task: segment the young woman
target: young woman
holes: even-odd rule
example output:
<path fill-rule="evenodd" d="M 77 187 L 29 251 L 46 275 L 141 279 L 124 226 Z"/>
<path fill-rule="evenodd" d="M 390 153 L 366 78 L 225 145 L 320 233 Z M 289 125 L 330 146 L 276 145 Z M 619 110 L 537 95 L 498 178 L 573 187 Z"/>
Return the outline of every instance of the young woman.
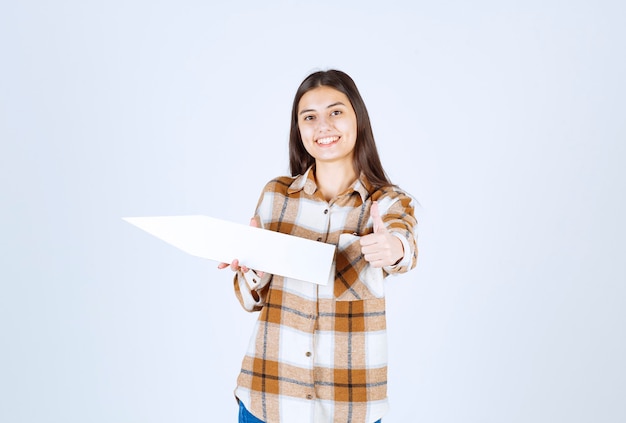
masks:
<path fill-rule="evenodd" d="M 310 74 L 298 88 L 293 103 L 289 144 L 291 177 L 277 177 L 264 187 L 251 225 L 336 245 L 337 248 L 330 279 L 325 286 L 250 270 L 235 259 L 231 264 L 221 263 L 218 268 L 230 267 L 236 273 L 234 283 L 236 296 L 247 311 L 260 311 L 234 392 L 240 404 L 239 422 L 319 423 L 324 422 L 371 423 L 379 421 L 387 410 L 387 354 L 384 279 L 387 275 L 406 272 L 416 266 L 417 252 L 415 233 L 414 202 L 410 196 L 390 183 L 381 165 L 365 105 L 352 79 L 342 71 L 330 70 Z M 246 278 L 261 279 L 252 290 L 246 282 Z"/>

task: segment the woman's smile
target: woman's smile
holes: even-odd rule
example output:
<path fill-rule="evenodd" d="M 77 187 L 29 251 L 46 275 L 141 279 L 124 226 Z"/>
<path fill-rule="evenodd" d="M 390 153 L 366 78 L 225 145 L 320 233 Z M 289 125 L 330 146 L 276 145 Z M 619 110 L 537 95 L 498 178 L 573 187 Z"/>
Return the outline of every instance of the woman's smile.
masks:
<path fill-rule="evenodd" d="M 340 137 L 336 136 L 330 136 L 332 137 L 327 137 L 321 138 L 316 140 L 317 143 L 323 145 L 329 145 L 334 143 L 338 141 Z"/>

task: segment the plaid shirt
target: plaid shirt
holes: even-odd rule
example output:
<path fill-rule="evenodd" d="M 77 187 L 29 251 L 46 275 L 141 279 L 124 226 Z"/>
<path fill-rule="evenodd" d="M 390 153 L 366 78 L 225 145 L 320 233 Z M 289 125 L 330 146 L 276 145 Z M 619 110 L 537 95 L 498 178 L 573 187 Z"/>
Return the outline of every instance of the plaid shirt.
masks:
<path fill-rule="evenodd" d="M 266 185 L 259 201 L 255 217 L 262 228 L 337 245 L 336 255 L 327 285 L 319 285 L 274 275 L 266 274 L 256 288 L 259 299 L 255 300 L 241 271 L 235 277 L 235 294 L 247 311 L 260 311 L 239 375 L 235 394 L 252 414 L 266 422 L 303 423 L 337 422 L 354 423 L 371 423 L 381 418 L 387 410 L 387 349 L 384 286 L 384 278 L 390 274 L 406 272 L 416 265 L 417 251 L 414 233 L 416 222 L 413 212 L 414 202 L 410 196 L 395 187 L 386 187 L 375 191 L 363 176 L 345 192 L 328 203 L 317 188 L 312 167 L 305 174 L 297 177 L 279 177 Z M 359 237 L 373 232 L 369 211 L 373 201 L 378 201 L 380 213 L 387 228 L 403 242 L 405 256 L 398 264 L 381 269 L 371 267 L 361 253 Z"/>

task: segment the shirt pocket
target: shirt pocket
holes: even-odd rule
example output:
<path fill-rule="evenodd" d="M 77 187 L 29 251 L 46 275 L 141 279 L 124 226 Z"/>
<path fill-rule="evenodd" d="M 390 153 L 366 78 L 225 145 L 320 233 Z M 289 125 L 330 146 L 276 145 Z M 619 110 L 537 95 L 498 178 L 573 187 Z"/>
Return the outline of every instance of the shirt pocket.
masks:
<path fill-rule="evenodd" d="M 364 258 L 361 251 L 360 240 L 359 236 L 347 233 L 339 235 L 339 240 L 337 246 L 335 282 L 334 283 L 334 294 L 337 301 L 350 301 L 377 298 L 384 298 L 384 275 L 382 269 L 378 268 L 373 268 Z"/>

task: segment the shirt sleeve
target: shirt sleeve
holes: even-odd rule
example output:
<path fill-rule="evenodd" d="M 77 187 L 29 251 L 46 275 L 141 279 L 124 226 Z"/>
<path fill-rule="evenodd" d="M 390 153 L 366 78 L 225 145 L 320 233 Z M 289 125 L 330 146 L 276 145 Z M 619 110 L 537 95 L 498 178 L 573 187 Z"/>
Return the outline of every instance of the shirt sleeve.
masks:
<path fill-rule="evenodd" d="M 272 275 L 267 273 L 260 277 L 251 269 L 248 273 L 244 273 L 240 270 L 236 272 L 234 279 L 234 287 L 236 296 L 243 308 L 247 311 L 252 312 L 261 310 L 264 305 L 267 292 L 267 288 L 271 279 Z M 259 299 L 255 299 L 253 295 L 254 290 Z"/>
<path fill-rule="evenodd" d="M 395 236 L 399 238 L 402 243 L 404 250 L 404 256 L 397 264 L 383 267 L 386 274 L 395 274 L 404 273 L 410 270 L 416 266 L 418 252 L 416 238 L 416 234 L 417 220 L 415 219 L 414 212 L 416 201 L 409 195 L 399 190 L 394 190 L 384 193 L 376 200 L 379 204 L 382 219 L 387 229 Z"/>

